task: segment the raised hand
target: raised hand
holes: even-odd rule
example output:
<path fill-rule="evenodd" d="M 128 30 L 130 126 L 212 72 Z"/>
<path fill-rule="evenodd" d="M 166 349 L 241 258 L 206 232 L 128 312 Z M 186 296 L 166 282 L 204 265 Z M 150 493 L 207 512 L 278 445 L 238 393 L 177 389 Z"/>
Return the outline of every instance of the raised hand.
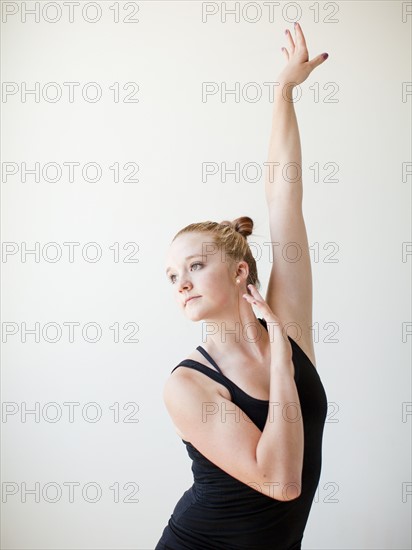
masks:
<path fill-rule="evenodd" d="M 282 84 L 291 84 L 298 85 L 305 81 L 315 67 L 323 63 L 328 57 L 327 53 L 320 54 L 309 61 L 309 55 L 304 35 L 299 23 L 295 22 L 295 30 L 296 42 L 294 42 L 291 32 L 286 28 L 286 33 L 288 44 L 288 48 L 282 47 L 283 52 L 288 63 L 278 76 L 278 81 Z"/>

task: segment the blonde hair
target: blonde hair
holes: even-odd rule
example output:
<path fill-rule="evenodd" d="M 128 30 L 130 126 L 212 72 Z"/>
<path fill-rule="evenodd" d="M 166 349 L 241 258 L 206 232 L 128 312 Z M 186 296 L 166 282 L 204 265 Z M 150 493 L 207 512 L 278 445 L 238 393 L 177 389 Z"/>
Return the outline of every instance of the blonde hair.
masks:
<path fill-rule="evenodd" d="M 231 221 L 225 220 L 219 223 L 211 221 L 207 221 L 189 224 L 178 232 L 173 239 L 172 242 L 179 236 L 185 233 L 193 232 L 208 233 L 212 235 L 213 241 L 219 249 L 225 253 L 225 257 L 227 257 L 233 262 L 245 261 L 248 264 L 249 270 L 248 278 L 245 284 L 253 284 L 259 290 L 261 285 L 258 277 L 256 261 L 252 254 L 250 247 L 247 241 L 247 237 L 252 234 L 253 228 L 253 221 L 250 217 L 244 216 Z"/>

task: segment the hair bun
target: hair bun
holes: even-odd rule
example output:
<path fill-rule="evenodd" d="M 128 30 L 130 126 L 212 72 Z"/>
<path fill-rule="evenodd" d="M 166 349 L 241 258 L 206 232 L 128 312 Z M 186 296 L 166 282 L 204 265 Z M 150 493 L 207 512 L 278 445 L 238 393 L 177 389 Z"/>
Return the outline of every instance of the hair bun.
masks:
<path fill-rule="evenodd" d="M 234 230 L 242 235 L 245 239 L 252 234 L 253 228 L 253 221 L 250 217 L 246 216 L 242 216 L 232 221 L 224 220 L 219 224 L 226 226 L 230 226 Z"/>

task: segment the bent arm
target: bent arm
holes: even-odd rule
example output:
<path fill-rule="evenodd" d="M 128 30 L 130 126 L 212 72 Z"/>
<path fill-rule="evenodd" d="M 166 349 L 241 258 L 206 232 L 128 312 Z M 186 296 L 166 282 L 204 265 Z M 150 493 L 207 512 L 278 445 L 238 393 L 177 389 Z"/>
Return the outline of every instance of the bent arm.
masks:
<path fill-rule="evenodd" d="M 205 457 L 225 472 L 259 492 L 276 500 L 287 501 L 297 498 L 301 492 L 301 478 L 303 459 L 303 426 L 301 416 L 297 422 L 291 422 L 284 419 L 296 417 L 293 408 L 288 412 L 286 406 L 292 402 L 300 404 L 292 373 L 293 365 L 286 359 L 273 364 L 271 379 L 269 412 L 263 433 L 254 423 L 235 403 L 226 399 L 208 384 L 204 386 L 204 374 L 193 372 L 188 375 L 170 376 L 165 385 L 163 394 L 164 402 L 174 424 L 190 443 Z"/>
<path fill-rule="evenodd" d="M 263 477 L 267 482 L 276 479 L 281 481 L 282 500 L 298 497 L 301 493 L 302 476 L 304 449 L 304 430 L 300 402 L 293 374 L 293 363 L 283 360 L 279 363 L 272 359 L 270 379 L 270 398 L 268 416 L 265 426 L 256 448 L 256 459 Z"/>

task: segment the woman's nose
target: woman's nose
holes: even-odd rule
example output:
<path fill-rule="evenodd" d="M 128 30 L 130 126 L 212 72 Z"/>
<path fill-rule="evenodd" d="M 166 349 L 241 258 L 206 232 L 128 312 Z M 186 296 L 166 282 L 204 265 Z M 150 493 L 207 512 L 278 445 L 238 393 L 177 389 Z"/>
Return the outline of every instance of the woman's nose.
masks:
<path fill-rule="evenodd" d="M 186 279 L 182 279 L 178 286 L 179 286 L 179 290 L 186 290 L 191 288 L 192 286 L 190 280 Z"/>

